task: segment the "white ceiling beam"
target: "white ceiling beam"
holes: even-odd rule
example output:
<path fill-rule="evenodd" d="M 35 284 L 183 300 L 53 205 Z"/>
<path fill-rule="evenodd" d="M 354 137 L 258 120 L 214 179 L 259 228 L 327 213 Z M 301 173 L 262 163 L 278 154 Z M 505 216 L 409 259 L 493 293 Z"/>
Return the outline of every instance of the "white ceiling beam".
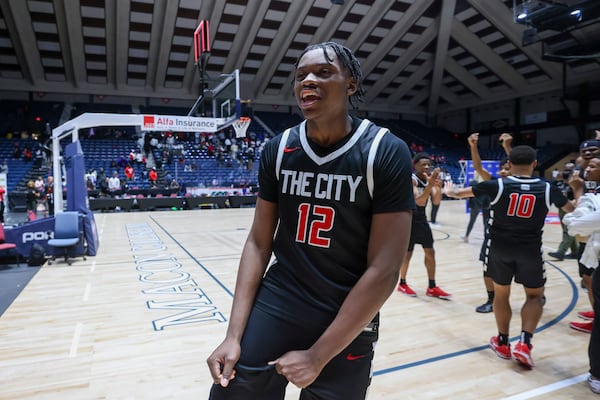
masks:
<path fill-rule="evenodd" d="M 312 6 L 312 1 L 293 1 L 288 9 L 277 33 L 264 59 L 271 61 L 263 64 L 256 75 L 254 82 L 254 89 L 251 98 L 259 98 L 264 92 L 277 68 L 282 55 L 286 53 L 293 39 L 304 20 L 297 16 L 305 16 Z"/>
<path fill-rule="evenodd" d="M 244 60 L 246 60 L 248 54 L 261 25 L 258 21 L 263 21 L 269 8 L 269 1 L 262 1 L 260 2 L 250 2 L 246 7 L 239 26 L 240 30 L 237 32 L 232 44 L 230 51 L 224 66 L 224 73 L 230 73 L 237 69 L 241 69 L 243 65 Z"/>
<path fill-rule="evenodd" d="M 454 19 L 456 0 L 447 0 L 442 3 L 442 8 L 439 21 L 438 37 L 437 39 L 434 66 L 431 82 L 431 91 L 428 103 L 428 113 L 430 118 L 436 114 L 446 61 L 451 30 Z"/>
<path fill-rule="evenodd" d="M 311 43 L 319 43 L 329 41 L 333 34 L 338 28 L 341 21 L 340 16 L 345 15 L 351 10 L 353 3 L 349 1 L 340 6 L 332 5 L 325 16 L 322 22 L 313 36 Z M 292 82 L 294 79 L 295 70 L 291 70 L 286 80 L 286 83 L 281 91 L 282 98 L 289 100 L 293 100 L 294 96 Z M 369 13 L 362 19 L 366 22 L 360 24 L 360 29 L 355 30 L 351 36 L 358 31 L 363 31 L 366 29 L 372 29 L 373 24 L 369 22 L 372 12 L 376 10 L 379 12 L 386 9 L 385 7 L 376 8 L 375 5 L 369 8 Z M 345 47 L 352 48 L 346 42 Z M 377 1 L 382 2 L 382 0 Z"/>
<path fill-rule="evenodd" d="M 448 88 L 445 85 L 441 84 L 439 89 L 439 96 L 443 97 L 446 101 L 452 105 L 456 105 L 460 103 L 460 100 L 458 96 Z M 428 117 L 432 118 L 436 115 L 434 114 L 429 114 L 428 112 Z M 439 103 L 439 99 L 438 97 L 438 101 Z M 428 106 L 428 110 L 429 112 L 429 108 Z"/>
<path fill-rule="evenodd" d="M 395 103 L 399 101 L 416 85 L 424 80 L 427 75 L 432 71 L 434 63 L 433 62 L 433 57 L 430 57 L 413 73 L 409 76 L 407 80 L 401 84 L 399 88 L 391 95 L 386 99 L 391 103 Z"/>
<path fill-rule="evenodd" d="M 513 67 L 504 60 L 498 55 L 478 37 L 467 28 L 464 24 L 456 19 L 452 27 L 452 37 L 466 50 L 514 90 L 519 90 L 527 86 L 527 81 L 519 74 L 515 71 Z"/>
<path fill-rule="evenodd" d="M 148 62 L 147 69 L 146 85 L 157 91 L 162 90 L 165 86 L 165 80 L 170 59 L 170 53 L 172 47 L 178 9 L 177 4 L 166 0 L 154 0 L 154 4 L 150 37 L 150 42 L 148 59 L 156 62 Z"/>
<path fill-rule="evenodd" d="M 413 61 L 415 57 L 421 53 L 435 38 L 437 34 L 436 23 L 432 23 L 426 30 L 422 32 L 418 39 L 394 62 L 369 90 L 364 99 L 365 104 L 366 103 L 373 101 L 381 91 L 387 87 L 398 75 L 402 71 Z"/>
<path fill-rule="evenodd" d="M 423 89 L 415 96 L 409 101 L 409 105 L 412 107 L 417 107 L 421 104 L 428 98 L 429 94 L 429 88 L 427 87 Z"/>
<path fill-rule="evenodd" d="M 78 7 L 70 7 L 65 4 L 65 0 L 55 0 L 54 5 L 58 32 L 65 70 L 66 79 L 77 87 L 79 83 L 87 81 L 87 74 L 80 13 Z"/>
<path fill-rule="evenodd" d="M 107 38 L 106 36 L 107 50 L 107 76 L 109 84 L 112 84 L 118 90 L 125 90 L 127 86 L 128 51 L 129 45 L 130 9 L 130 2 L 119 0 L 105 0 L 105 15 Z"/>
<path fill-rule="evenodd" d="M 446 71 L 456 79 L 468 89 L 480 98 L 486 98 L 492 95 L 491 91 L 483 84 L 463 67 L 451 57 L 447 57 L 446 62 Z"/>
<path fill-rule="evenodd" d="M 215 0 L 211 1 L 202 1 L 200 11 L 200 20 L 207 20 L 209 21 L 211 48 L 221 19 L 225 8 L 225 0 Z M 196 96 L 202 95 L 200 85 L 200 75 L 197 68 L 194 63 L 194 51 L 192 46 L 190 53 L 190 61 L 187 68 L 184 79 L 185 85 L 189 87 L 189 91 Z"/>
<path fill-rule="evenodd" d="M 6 1 L 0 1 L 0 6 L 13 47 L 24 78 L 30 83 L 34 85 L 45 80 L 45 76 L 42 64 L 35 34 L 32 27 L 32 23 L 29 11 L 26 2 L 22 0 L 10 0 Z"/>
<path fill-rule="evenodd" d="M 414 2 L 406 11 L 398 22 L 394 26 L 383 40 L 378 44 L 377 48 L 362 65 L 362 71 L 365 76 L 369 74 L 381 61 L 414 24 L 418 20 L 431 4 L 434 0 L 420 0 Z"/>
<path fill-rule="evenodd" d="M 464 101 L 457 105 L 447 105 L 439 107 L 439 113 L 464 109 L 479 106 L 485 104 L 497 103 L 518 98 L 531 96 L 555 91 L 563 89 L 562 81 L 552 81 L 548 82 L 542 82 L 526 86 L 516 94 L 512 91 L 505 91 L 482 98 L 468 101 Z M 588 82 L 598 82 L 598 75 L 597 71 L 591 71 L 585 73 L 573 74 L 567 82 L 567 86 L 572 87 Z"/>
<path fill-rule="evenodd" d="M 542 57 L 542 44 L 538 43 L 527 46 L 522 46 L 522 42 L 523 32 L 528 28 L 524 25 L 515 23 L 510 9 L 501 2 L 491 1 L 468 0 L 469 4 L 484 17 L 543 71 L 554 80 L 560 80 L 562 75 L 562 69 L 559 64 L 546 61 Z"/>

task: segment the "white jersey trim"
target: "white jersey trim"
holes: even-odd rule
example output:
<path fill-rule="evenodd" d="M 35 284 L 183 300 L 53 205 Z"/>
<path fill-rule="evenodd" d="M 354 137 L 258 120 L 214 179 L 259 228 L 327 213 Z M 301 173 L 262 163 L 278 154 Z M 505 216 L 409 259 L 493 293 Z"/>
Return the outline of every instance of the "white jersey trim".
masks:
<path fill-rule="evenodd" d="M 367 185 L 368 189 L 371 199 L 373 198 L 374 182 L 373 168 L 377 151 L 381 140 L 386 133 L 389 132 L 386 128 L 381 128 L 377 133 L 370 147 L 367 162 L 367 172 L 366 170 Z"/>
<path fill-rule="evenodd" d="M 360 138 L 366 130 L 371 121 L 364 119 L 356 130 L 351 138 L 341 147 L 323 157 L 318 156 L 311 148 L 306 134 L 306 120 L 301 123 L 299 129 L 299 136 L 302 147 L 307 156 L 319 166 L 324 164 L 338 157 L 342 154 L 350 149 Z"/>
<path fill-rule="evenodd" d="M 495 204 L 498 202 L 503 192 L 504 187 L 503 186 L 503 182 L 502 178 L 498 178 L 498 192 L 496 196 L 491 202 L 490 204 L 494 205 Z"/>
<path fill-rule="evenodd" d="M 282 134 L 282 135 L 278 148 L 276 163 L 276 179 L 279 180 L 281 165 L 284 153 L 284 149 L 285 149 L 291 128 L 287 128 Z"/>

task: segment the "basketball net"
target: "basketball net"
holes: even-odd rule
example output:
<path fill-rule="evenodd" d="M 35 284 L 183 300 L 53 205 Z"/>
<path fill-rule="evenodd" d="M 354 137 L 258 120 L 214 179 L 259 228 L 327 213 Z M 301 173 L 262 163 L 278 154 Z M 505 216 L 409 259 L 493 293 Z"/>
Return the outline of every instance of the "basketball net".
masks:
<path fill-rule="evenodd" d="M 246 133 L 249 126 L 251 122 L 251 118 L 247 117 L 241 117 L 232 124 L 234 129 L 236 133 L 236 138 L 242 138 L 246 137 Z"/>

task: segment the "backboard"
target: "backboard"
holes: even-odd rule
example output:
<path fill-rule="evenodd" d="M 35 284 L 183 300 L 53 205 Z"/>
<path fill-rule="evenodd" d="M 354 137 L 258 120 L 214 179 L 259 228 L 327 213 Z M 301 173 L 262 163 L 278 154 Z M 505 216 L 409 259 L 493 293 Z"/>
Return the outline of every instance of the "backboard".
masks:
<path fill-rule="evenodd" d="M 208 101 L 210 102 L 212 109 L 212 117 L 225 120 L 225 125 L 228 125 L 241 117 L 241 107 L 239 76 L 239 70 L 235 70 L 233 73 L 221 76 L 225 78 L 216 86 L 212 89 L 208 89 Z"/>

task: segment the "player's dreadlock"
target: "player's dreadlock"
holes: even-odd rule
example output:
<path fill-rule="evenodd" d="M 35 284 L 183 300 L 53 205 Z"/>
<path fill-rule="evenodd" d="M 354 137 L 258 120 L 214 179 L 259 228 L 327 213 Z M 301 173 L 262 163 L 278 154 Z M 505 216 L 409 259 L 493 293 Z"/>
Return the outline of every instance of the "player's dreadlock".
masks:
<path fill-rule="evenodd" d="M 327 48 L 330 48 L 334 51 L 343 67 L 347 68 L 357 85 L 356 91 L 349 99 L 351 105 L 356 108 L 358 102 L 362 102 L 364 93 L 364 90 L 362 85 L 363 77 L 359 62 L 350 49 L 338 43 L 329 41 L 308 46 L 300 55 L 297 60 L 295 66 L 296 69 L 300 60 L 304 54 L 312 50 L 320 48 L 322 49 L 325 56 L 328 61 L 333 62 L 333 59 L 327 54 Z"/>

